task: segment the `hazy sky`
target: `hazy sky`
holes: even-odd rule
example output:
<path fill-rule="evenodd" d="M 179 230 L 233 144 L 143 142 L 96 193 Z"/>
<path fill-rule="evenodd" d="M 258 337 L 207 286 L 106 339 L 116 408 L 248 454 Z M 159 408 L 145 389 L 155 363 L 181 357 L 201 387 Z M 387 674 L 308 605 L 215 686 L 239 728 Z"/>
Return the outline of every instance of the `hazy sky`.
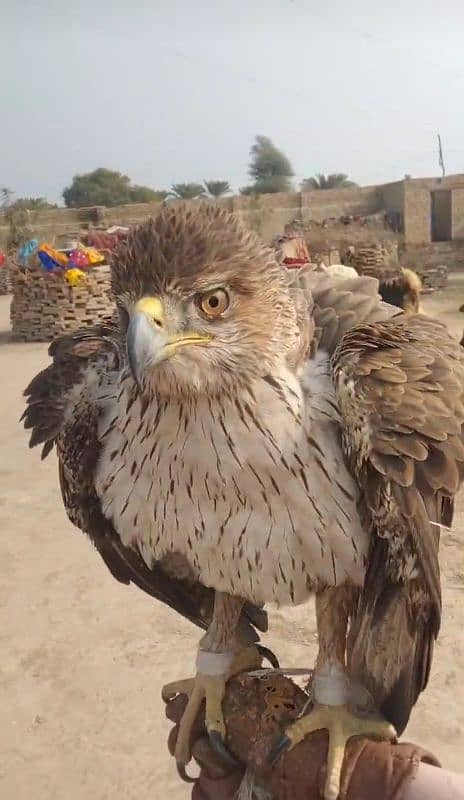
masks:
<path fill-rule="evenodd" d="M 43 196 L 56 201 L 74 174 L 103 166 L 124 171 L 136 182 L 162 189 L 175 182 L 225 178 L 236 188 L 247 183 L 248 150 L 256 134 L 269 135 L 290 157 L 298 180 L 317 172 L 345 172 L 362 184 L 398 179 L 408 172 L 414 176 L 434 175 L 438 172 L 436 133 L 442 134 L 447 172 L 464 172 L 464 4 L 462 0 L 392 0 L 382 4 L 365 0 L 191 0 L 92 0 L 0 0 L 0 185 L 14 189 L 19 196 Z"/>

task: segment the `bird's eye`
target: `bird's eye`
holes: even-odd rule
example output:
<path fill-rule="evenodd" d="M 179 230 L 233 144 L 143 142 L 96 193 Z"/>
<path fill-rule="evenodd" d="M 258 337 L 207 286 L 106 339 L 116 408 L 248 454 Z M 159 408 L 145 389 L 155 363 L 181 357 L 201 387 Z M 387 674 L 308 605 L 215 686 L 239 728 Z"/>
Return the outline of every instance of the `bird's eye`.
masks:
<path fill-rule="evenodd" d="M 229 307 L 230 302 L 228 293 L 222 289 L 217 289 L 198 296 L 198 304 L 199 308 L 204 315 L 210 318 L 220 317 Z"/>

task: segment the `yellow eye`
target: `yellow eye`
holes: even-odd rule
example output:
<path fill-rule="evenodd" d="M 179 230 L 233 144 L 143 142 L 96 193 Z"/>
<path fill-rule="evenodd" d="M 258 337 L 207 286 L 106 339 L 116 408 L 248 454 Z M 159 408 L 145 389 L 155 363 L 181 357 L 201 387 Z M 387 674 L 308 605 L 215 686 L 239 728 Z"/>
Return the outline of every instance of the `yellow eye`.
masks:
<path fill-rule="evenodd" d="M 203 314 L 210 318 L 220 317 L 229 307 L 230 302 L 228 293 L 222 289 L 217 289 L 206 293 L 199 296 L 198 301 L 199 307 Z"/>

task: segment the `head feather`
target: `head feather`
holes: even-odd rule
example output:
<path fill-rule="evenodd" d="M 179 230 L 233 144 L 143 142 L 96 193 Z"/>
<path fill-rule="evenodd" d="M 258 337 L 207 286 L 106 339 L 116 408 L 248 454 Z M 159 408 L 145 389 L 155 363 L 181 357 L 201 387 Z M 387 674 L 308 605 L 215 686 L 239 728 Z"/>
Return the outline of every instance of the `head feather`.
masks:
<path fill-rule="evenodd" d="M 115 254 L 112 269 L 112 286 L 115 297 L 129 293 L 137 295 L 170 291 L 185 291 L 214 287 L 216 282 L 226 283 L 244 293 L 252 291 L 257 281 L 261 283 L 264 271 L 268 280 L 282 281 L 282 271 L 277 265 L 273 251 L 262 244 L 253 232 L 247 230 L 236 216 L 217 206 L 205 203 L 195 207 L 176 204 L 166 205 L 155 218 L 150 219 L 132 230 L 126 242 L 122 243 Z"/>

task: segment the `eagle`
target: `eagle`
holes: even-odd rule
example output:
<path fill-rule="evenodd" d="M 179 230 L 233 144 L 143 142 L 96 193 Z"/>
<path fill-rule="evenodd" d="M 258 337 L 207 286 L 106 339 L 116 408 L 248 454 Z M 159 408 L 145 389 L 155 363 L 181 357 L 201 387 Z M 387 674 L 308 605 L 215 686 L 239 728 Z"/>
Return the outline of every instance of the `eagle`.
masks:
<path fill-rule="evenodd" d="M 236 217 L 217 205 L 184 206 L 170 203 L 153 218 L 134 228 L 113 255 L 112 290 L 117 310 L 111 319 L 57 339 L 50 347 L 52 363 L 26 387 L 25 427 L 31 429 L 30 446 L 43 445 L 43 458 L 56 446 L 60 486 L 67 515 L 89 538 L 116 580 L 134 584 L 205 630 L 197 651 L 195 677 L 178 680 L 163 688 L 165 698 L 184 691 L 189 697 L 175 752 L 179 772 L 187 778 L 190 729 L 203 700 L 210 739 L 223 751 L 226 733 L 221 707 L 227 680 L 240 670 L 260 667 L 264 653 L 258 635 L 267 628 L 267 604 L 300 605 L 315 596 L 319 649 L 311 680 L 312 704 L 275 745 L 273 758 L 317 728 L 330 732 L 325 798 L 338 796 L 345 743 L 354 734 L 391 738 L 403 731 L 415 702 L 427 684 L 441 613 L 438 553 L 441 526 L 451 526 L 454 500 L 464 472 L 464 352 L 440 321 L 421 315 L 409 316 L 382 301 L 374 277 L 339 277 L 309 272 L 293 280 L 277 262 L 275 254 Z"/>

